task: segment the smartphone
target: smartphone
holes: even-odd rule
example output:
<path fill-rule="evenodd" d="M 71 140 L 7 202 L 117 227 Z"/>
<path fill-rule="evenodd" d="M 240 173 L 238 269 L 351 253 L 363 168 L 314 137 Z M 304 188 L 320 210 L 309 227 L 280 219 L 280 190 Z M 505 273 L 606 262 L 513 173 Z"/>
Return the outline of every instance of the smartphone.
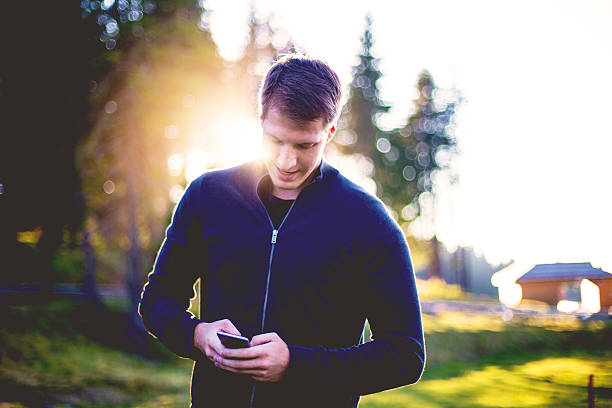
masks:
<path fill-rule="evenodd" d="M 249 339 L 245 337 L 223 332 L 218 331 L 217 334 L 221 342 L 225 347 L 230 348 L 244 348 L 249 347 L 249 343 L 250 343 Z"/>

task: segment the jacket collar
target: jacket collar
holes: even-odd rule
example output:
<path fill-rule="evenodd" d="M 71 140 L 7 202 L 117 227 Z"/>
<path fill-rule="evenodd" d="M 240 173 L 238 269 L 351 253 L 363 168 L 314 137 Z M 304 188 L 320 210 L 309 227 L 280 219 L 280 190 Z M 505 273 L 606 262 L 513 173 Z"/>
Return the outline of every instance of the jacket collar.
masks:
<path fill-rule="evenodd" d="M 303 188 L 298 196 L 301 201 L 312 195 L 311 191 L 317 191 L 319 190 L 332 179 L 336 177 L 339 171 L 328 163 L 323 157 L 319 168 L 316 170 L 317 174 L 309 184 Z M 255 162 L 253 185 L 252 184 L 251 189 L 255 194 L 256 198 L 259 200 L 258 191 L 262 183 L 271 182 L 265 165 L 262 158 Z"/>

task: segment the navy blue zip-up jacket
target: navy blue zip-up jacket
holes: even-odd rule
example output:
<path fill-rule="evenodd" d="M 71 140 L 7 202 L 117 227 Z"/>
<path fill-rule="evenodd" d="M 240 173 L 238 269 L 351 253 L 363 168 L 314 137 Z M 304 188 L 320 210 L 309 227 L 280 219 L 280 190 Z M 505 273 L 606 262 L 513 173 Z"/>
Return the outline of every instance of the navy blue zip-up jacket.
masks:
<path fill-rule="evenodd" d="M 139 310 L 147 329 L 177 355 L 195 360 L 191 387 L 192 407 L 249 407 L 254 386 L 253 407 L 356 407 L 360 396 L 416 382 L 424 369 L 425 351 L 419 303 L 409 250 L 402 232 L 380 201 L 357 186 L 324 161 L 313 181 L 301 191 L 278 230 L 274 229 L 260 197 L 262 185 L 270 181 L 262 162 L 258 161 L 227 169 L 207 172 L 192 182 L 179 203 L 143 292 Z M 279 383 L 265 383 L 215 367 L 193 344 L 194 328 L 200 321 L 211 322 L 226 318 L 231 320 L 241 333 L 249 338 L 263 332 L 276 332 L 290 348 L 289 368 Z M 187 311 L 197 278 L 201 278 L 201 313 L 200 320 Z M 370 324 L 374 340 L 362 344 L 362 334 L 366 317 Z"/>

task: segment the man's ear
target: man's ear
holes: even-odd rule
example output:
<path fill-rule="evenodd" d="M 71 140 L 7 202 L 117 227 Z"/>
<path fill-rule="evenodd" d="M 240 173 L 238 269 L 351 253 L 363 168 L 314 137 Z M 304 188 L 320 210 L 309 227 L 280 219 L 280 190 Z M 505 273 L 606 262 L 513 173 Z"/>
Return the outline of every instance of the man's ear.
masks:
<path fill-rule="evenodd" d="M 260 116 L 260 123 L 263 127 L 263 121 L 264 119 L 263 112 Z"/>
<path fill-rule="evenodd" d="M 327 143 L 329 143 L 332 139 L 334 136 L 336 132 L 336 125 L 334 122 L 329 129 L 329 131 L 327 137 Z"/>

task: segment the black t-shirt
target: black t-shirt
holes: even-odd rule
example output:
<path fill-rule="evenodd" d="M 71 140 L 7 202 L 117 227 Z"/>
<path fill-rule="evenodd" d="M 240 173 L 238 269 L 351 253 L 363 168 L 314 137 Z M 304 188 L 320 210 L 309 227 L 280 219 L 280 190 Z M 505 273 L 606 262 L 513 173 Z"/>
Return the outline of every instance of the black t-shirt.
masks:
<path fill-rule="evenodd" d="M 287 200 L 281 199 L 273 195 L 271 191 L 268 191 L 265 198 L 264 203 L 269 215 L 275 229 L 278 229 L 284 218 L 295 200 Z"/>

